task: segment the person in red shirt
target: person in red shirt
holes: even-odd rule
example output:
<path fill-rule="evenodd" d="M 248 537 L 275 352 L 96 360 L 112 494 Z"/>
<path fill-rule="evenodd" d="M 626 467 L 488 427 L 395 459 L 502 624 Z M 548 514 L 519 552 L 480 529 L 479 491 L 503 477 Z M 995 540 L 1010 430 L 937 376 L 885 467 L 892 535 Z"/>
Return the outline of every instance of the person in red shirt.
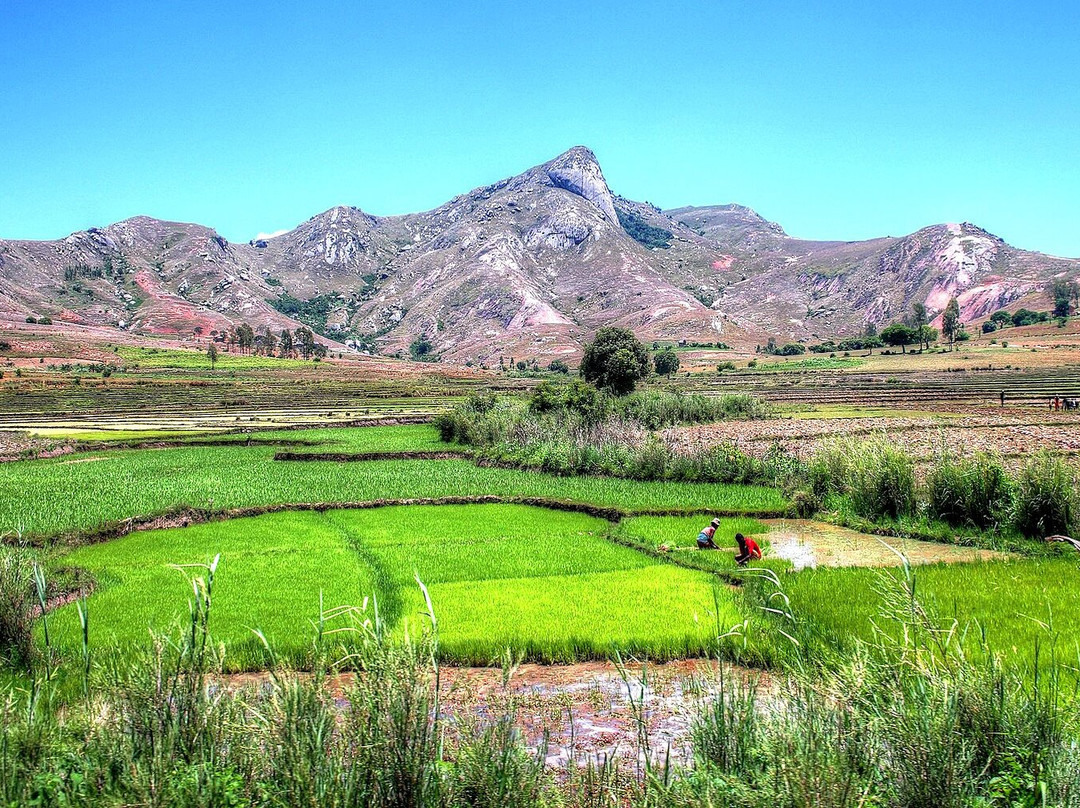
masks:
<path fill-rule="evenodd" d="M 735 559 L 739 566 L 743 566 L 747 564 L 750 559 L 762 559 L 762 553 L 759 546 L 753 538 L 747 537 L 740 533 L 736 533 L 735 538 L 737 545 L 737 551 Z"/>

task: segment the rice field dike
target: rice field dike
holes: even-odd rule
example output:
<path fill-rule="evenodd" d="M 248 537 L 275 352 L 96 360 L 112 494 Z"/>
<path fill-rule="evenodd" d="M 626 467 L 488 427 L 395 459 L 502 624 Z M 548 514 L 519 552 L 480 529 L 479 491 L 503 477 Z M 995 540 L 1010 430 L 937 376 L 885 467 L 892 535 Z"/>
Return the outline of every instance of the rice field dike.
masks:
<path fill-rule="evenodd" d="M 1075 615 L 1080 556 L 1065 542 L 1046 543 L 1044 536 L 1077 532 L 1076 469 L 1067 458 L 1037 454 L 1016 470 L 989 453 L 967 458 L 944 451 L 926 469 L 880 439 L 835 441 L 810 459 L 774 452 L 754 457 L 732 443 L 688 450 L 662 439 L 670 426 L 744 419 L 767 424 L 777 410 L 745 393 L 706 397 L 653 389 L 618 399 L 544 381 L 525 396 L 459 387 L 422 423 L 275 428 L 273 420 L 245 428 L 119 429 L 111 442 L 90 431 L 65 454 L 0 463 L 0 648 L 0 805 L 470 805 L 993 806 L 1080 805 L 1079 627 Z M 612 662 L 627 695 L 628 754 L 611 758 L 569 757 L 563 769 L 550 765 L 544 740 L 520 730 L 540 691 L 471 713 L 449 708 L 447 666 L 500 669 L 505 694 L 522 663 L 569 665 Z M 652 738 L 650 715 L 678 702 L 685 754 Z M 649 673 L 670 660 L 701 663 L 661 700 Z M 735 561 L 735 533 L 755 538 L 765 557 L 742 568 Z M 717 550 L 696 550 L 696 535 L 715 517 Z M 863 567 L 866 546 L 895 561 Z M 986 551 L 962 559 L 958 543 Z M 836 530 L 829 552 L 814 542 Z M 560 709 L 534 707 L 553 722 Z"/>

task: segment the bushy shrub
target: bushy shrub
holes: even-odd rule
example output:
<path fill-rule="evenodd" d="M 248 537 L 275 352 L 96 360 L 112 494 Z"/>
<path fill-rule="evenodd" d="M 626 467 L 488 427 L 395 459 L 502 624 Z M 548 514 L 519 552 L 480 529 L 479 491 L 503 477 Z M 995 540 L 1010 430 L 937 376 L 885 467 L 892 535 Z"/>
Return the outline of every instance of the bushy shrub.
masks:
<path fill-rule="evenodd" d="M 713 422 L 729 417 L 762 417 L 772 412 L 768 405 L 749 395 L 704 396 L 662 391 L 646 391 L 616 399 L 581 380 L 559 383 L 551 380 L 538 384 L 529 400 L 474 396 L 434 420 L 443 440 L 475 447 L 480 461 L 540 470 L 555 475 L 593 474 L 644 480 L 668 480 L 751 483 L 786 486 L 794 472 L 793 459 L 782 452 L 770 454 L 765 460 L 753 457 L 729 445 L 685 452 L 651 432 L 670 426 Z"/>
<path fill-rule="evenodd" d="M 0 546 L 0 659 L 16 665 L 30 658 L 33 647 L 32 621 L 33 607 L 36 599 L 33 574 L 34 565 L 33 558 L 29 552 L 18 548 Z"/>
<path fill-rule="evenodd" d="M 1014 512 L 1014 524 L 1022 534 L 1032 537 L 1042 537 L 1058 534 L 1067 534 L 1075 530 L 1080 522 L 1080 507 L 1076 487 L 1078 482 L 1076 472 L 1061 459 L 1043 452 L 1038 454 L 1021 469 L 1017 483 Z"/>
<path fill-rule="evenodd" d="M 529 410 L 534 413 L 545 413 L 561 411 L 576 413 L 588 422 L 596 422 L 603 419 L 610 409 L 609 399 L 595 387 L 587 382 L 577 379 L 567 382 L 545 381 L 536 387 L 529 401 Z"/>
<path fill-rule="evenodd" d="M 653 356 L 654 368 L 657 375 L 666 376 L 670 376 L 677 372 L 680 366 L 680 361 L 678 355 L 674 349 L 668 347 L 659 351 Z"/>
<path fill-rule="evenodd" d="M 845 493 L 847 489 L 849 471 L 853 454 L 857 448 L 853 441 L 841 438 L 825 442 L 814 455 L 807 468 L 808 482 L 813 493 L 820 498 L 828 495 Z"/>
<path fill-rule="evenodd" d="M 893 446 L 878 442 L 869 442 L 862 445 L 851 459 L 847 474 L 847 483 L 855 513 L 868 518 L 897 518 L 910 515 L 914 512 L 916 500 L 916 480 L 914 463 L 910 456 Z"/>
<path fill-rule="evenodd" d="M 956 525 L 967 525 L 983 529 L 996 527 L 1006 521 L 1012 505 L 1013 484 L 999 458 L 983 453 L 967 459 L 958 459 L 945 455 L 939 456 L 927 475 L 926 484 L 928 508 L 931 516 Z"/>

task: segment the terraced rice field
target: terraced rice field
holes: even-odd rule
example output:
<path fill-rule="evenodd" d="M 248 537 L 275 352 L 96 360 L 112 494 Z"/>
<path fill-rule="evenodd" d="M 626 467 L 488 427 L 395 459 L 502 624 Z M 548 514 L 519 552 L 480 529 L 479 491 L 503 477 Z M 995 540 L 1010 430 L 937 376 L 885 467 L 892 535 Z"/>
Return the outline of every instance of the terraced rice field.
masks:
<path fill-rule="evenodd" d="M 776 513 L 788 505 L 778 490 L 755 486 L 644 482 L 611 478 L 555 477 L 510 469 L 482 468 L 467 460 L 416 461 L 384 460 L 360 463 L 274 461 L 275 446 L 255 443 L 250 446 L 186 446 L 157 450 L 112 450 L 93 453 L 93 462 L 74 463 L 62 458 L 0 464 L 0 533 L 43 538 L 65 533 L 101 530 L 133 517 L 150 517 L 186 509 L 215 512 L 233 509 L 276 507 L 288 504 L 333 504 L 426 498 L 468 497 L 541 498 L 631 511 L 708 510 L 736 513 Z M 429 426 L 395 438 L 397 432 L 342 431 L 339 446 L 374 446 L 383 440 L 396 447 L 430 447 L 436 432 Z"/>
<path fill-rule="evenodd" d="M 714 393 L 751 393 L 775 403 L 884 406 L 899 409 L 936 408 L 942 406 L 982 407 L 999 405 L 1002 391 L 1013 405 L 1036 409 L 1045 408 L 1048 397 L 1080 397 L 1080 370 L 1058 357 L 1056 364 L 1040 369 L 1003 367 L 1011 359 L 961 354 L 940 354 L 935 357 L 909 356 L 899 368 L 878 371 L 833 369 L 794 369 L 784 372 L 739 371 L 695 376 L 680 384 L 697 392 Z"/>
<path fill-rule="evenodd" d="M 729 590 L 716 600 L 709 575 L 678 568 L 603 539 L 608 522 L 580 514 L 509 505 L 403 507 L 319 513 L 282 513 L 163 531 L 144 531 L 70 553 L 64 562 L 89 569 L 98 579 L 99 590 L 90 600 L 95 647 L 133 646 L 145 641 L 148 627 L 161 631 L 181 626 L 187 616 L 187 580 L 175 565 L 207 564 L 216 553 L 222 555 L 214 586 L 215 637 L 227 645 L 229 665 L 242 669 L 264 667 L 268 661 L 252 629 L 260 629 L 279 656 L 303 664 L 312 647 L 324 610 L 368 604 L 364 617 L 374 616 L 376 600 L 383 620 L 400 632 L 424 623 L 425 602 L 415 579 L 424 581 L 436 606 L 442 652 L 453 661 L 488 665 L 508 649 L 542 662 L 603 658 L 617 651 L 659 659 L 701 655 L 714 646 L 717 629 L 743 620 Z M 73 605 L 52 616 L 54 637 L 71 654 L 79 647 L 80 629 Z M 335 618 L 322 628 L 327 632 L 347 627 L 349 621 Z"/>
<path fill-rule="evenodd" d="M 188 592 L 185 575 L 172 565 L 201 564 L 222 555 L 215 586 L 214 630 L 234 671 L 269 664 L 258 628 L 280 659 L 303 667 L 311 658 L 320 627 L 325 643 L 347 638 L 341 616 L 321 625 L 320 618 L 334 606 L 368 606 L 361 619 L 378 614 L 397 633 L 421 626 L 426 607 L 416 577 L 424 581 L 434 601 L 444 657 L 456 663 L 487 664 L 510 655 L 542 662 L 608 658 L 616 652 L 663 660 L 710 653 L 759 665 L 796 657 L 817 658 L 878 636 L 903 571 L 879 568 L 898 560 L 874 537 L 802 522 L 769 523 L 788 504 L 777 490 L 747 486 L 634 482 L 604 478 L 567 478 L 478 466 L 469 460 L 274 461 L 279 449 L 357 454 L 452 450 L 431 426 L 332 428 L 199 437 L 166 448 L 99 450 L 70 457 L 0 464 L 0 528 L 6 535 L 80 542 L 96 532 L 104 542 L 60 552 L 55 563 L 87 568 L 98 583 L 89 600 L 94 647 L 131 649 L 186 619 Z M 938 617 L 957 620 L 976 650 L 983 635 L 997 648 L 1016 648 L 1017 664 L 1027 664 L 1036 637 L 1062 649 L 1080 640 L 1070 601 L 1080 584 L 1080 567 L 1071 559 L 1009 557 L 973 562 L 971 552 L 921 543 L 906 547 L 915 560 L 930 562 L 917 570 L 917 594 Z M 713 512 L 724 514 L 717 540 L 726 548 L 736 531 L 758 535 L 767 557 L 749 572 L 735 569 L 732 552 L 694 550 L 694 538 Z M 68 655 L 76 653 L 79 636 L 73 606 L 51 616 L 53 635 Z M 494 498 L 506 503 L 368 506 L 374 502 Z M 777 585 L 790 599 L 792 620 L 763 610 Z M 792 543 L 815 554 L 816 569 L 799 569 L 804 559 L 787 551 Z M 133 517 L 157 518 L 161 529 L 126 531 Z M 768 585 L 758 576 L 763 567 L 779 576 Z M 185 520 L 234 516 L 179 528 Z M 583 512 L 534 507 L 543 501 Z M 876 568 L 833 567 L 871 562 Z"/>

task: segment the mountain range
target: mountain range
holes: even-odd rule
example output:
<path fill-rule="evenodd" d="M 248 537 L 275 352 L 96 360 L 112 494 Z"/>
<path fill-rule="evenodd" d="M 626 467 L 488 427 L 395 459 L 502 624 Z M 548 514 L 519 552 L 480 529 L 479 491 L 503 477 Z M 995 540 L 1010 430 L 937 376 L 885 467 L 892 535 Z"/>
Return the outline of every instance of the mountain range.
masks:
<path fill-rule="evenodd" d="M 772 337 L 783 343 L 849 336 L 904 316 L 915 302 L 925 302 L 933 318 L 956 296 L 964 323 L 976 321 L 1003 307 L 1048 308 L 1046 288 L 1053 277 L 1080 275 L 1080 262 L 1017 249 L 972 223 L 936 224 L 906 236 L 852 242 L 800 240 L 746 207 L 733 204 L 665 210 L 612 193 L 594 153 L 580 145 L 517 176 L 468 192 L 424 213 L 377 218 L 356 207 L 336 206 L 283 233 L 244 244 L 231 243 L 210 227 L 138 217 L 52 241 L 0 240 L 0 324 L 47 316 L 55 322 L 116 327 L 132 334 L 203 338 L 241 322 L 278 329 L 309 325 L 336 344 L 388 355 L 404 351 L 424 333 L 444 361 L 498 362 L 498 356 L 547 360 L 576 354 L 597 328 L 610 324 L 631 328 L 644 340 L 721 343 L 748 350 Z"/>

